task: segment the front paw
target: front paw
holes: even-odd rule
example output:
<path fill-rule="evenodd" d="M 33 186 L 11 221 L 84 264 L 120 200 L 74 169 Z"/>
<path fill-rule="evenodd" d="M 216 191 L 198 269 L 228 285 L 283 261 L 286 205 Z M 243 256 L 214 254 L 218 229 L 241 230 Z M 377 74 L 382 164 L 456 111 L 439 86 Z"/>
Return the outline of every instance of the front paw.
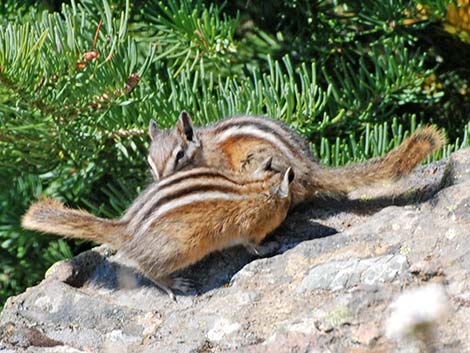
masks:
<path fill-rule="evenodd" d="M 280 246 L 279 242 L 275 240 L 271 240 L 259 245 L 253 244 L 251 243 L 245 246 L 248 252 L 253 255 L 260 257 L 263 257 L 275 254 L 279 250 Z"/>

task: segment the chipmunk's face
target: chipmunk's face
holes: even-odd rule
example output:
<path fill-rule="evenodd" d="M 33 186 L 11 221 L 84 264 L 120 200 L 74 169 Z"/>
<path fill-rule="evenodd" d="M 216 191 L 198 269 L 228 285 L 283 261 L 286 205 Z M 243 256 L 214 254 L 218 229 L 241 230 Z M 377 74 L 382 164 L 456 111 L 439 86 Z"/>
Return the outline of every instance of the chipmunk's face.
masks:
<path fill-rule="evenodd" d="M 152 174 L 155 180 L 159 180 L 164 177 L 168 176 L 190 164 L 201 147 L 197 134 L 194 130 L 191 119 L 187 113 L 183 111 L 180 115 L 175 128 L 168 131 L 160 131 L 156 125 L 155 121 L 151 121 L 149 127 L 149 134 L 152 140 L 148 157 L 148 162 L 151 168 Z"/>

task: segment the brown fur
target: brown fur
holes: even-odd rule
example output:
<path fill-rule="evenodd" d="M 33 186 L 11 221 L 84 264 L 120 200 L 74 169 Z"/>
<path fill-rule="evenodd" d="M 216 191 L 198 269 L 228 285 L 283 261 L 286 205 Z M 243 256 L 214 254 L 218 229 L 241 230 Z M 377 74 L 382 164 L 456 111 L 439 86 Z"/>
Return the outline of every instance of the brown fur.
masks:
<path fill-rule="evenodd" d="M 445 137 L 441 132 L 432 127 L 428 126 L 416 131 L 399 146 L 384 156 L 372 159 L 364 163 L 337 168 L 330 169 L 324 168 L 320 169 L 318 174 L 319 186 L 337 193 L 346 193 L 355 188 L 383 180 L 395 180 L 408 174 L 425 158 L 431 153 L 441 148 L 445 142 Z M 310 188 L 307 191 L 308 195 L 312 195 L 315 191 Z"/>
<path fill-rule="evenodd" d="M 293 131 L 280 122 L 266 118 L 250 116 L 242 116 L 227 119 L 217 123 L 194 131 L 199 147 L 191 150 L 191 156 L 184 163 L 179 165 L 179 169 L 188 169 L 204 166 L 251 173 L 261 161 L 268 157 L 273 155 L 273 169 L 280 171 L 284 170 L 289 166 L 293 167 L 296 177 L 292 187 L 293 206 L 305 201 L 311 200 L 319 196 L 344 196 L 353 189 L 380 181 L 397 179 L 410 173 L 424 158 L 444 145 L 445 139 L 443 133 L 430 126 L 417 130 L 398 147 L 384 156 L 363 163 L 337 168 L 329 168 L 322 166 L 312 158 L 305 141 Z M 223 133 L 236 129 L 251 128 L 254 133 L 238 134 L 219 140 Z M 161 164 L 159 155 L 151 152 L 158 148 L 159 137 L 155 135 L 149 157 Z M 262 137 L 261 133 L 272 137 L 272 142 Z M 284 152 L 281 146 L 292 154 L 291 158 Z M 166 173 L 171 173 L 171 168 L 167 168 Z M 255 134 L 260 131 L 260 138 Z"/>
<path fill-rule="evenodd" d="M 158 224 L 154 224 L 152 234 L 172 234 L 172 238 L 148 236 L 137 238 L 125 245 L 125 252 L 137 261 L 146 274 L 153 278 L 168 274 L 198 261 L 211 252 L 224 249 L 229 244 L 236 239 L 240 239 L 242 244 L 259 244 L 267 234 L 274 230 L 285 218 L 288 208 L 261 193 L 251 198 L 242 201 L 208 202 L 201 204 L 194 204 L 184 208 L 184 216 L 179 209 L 163 217 Z M 203 215 L 205 222 L 200 222 Z M 154 249 L 159 249 L 158 254 Z"/>
<path fill-rule="evenodd" d="M 231 140 L 227 140 L 224 144 L 219 145 L 221 153 L 223 154 L 224 160 L 228 162 L 228 167 L 232 170 L 240 170 L 242 165 L 243 166 L 250 161 L 250 152 L 258 148 L 260 143 L 259 140 L 252 138 L 241 137 Z"/>
<path fill-rule="evenodd" d="M 44 198 L 31 205 L 27 212 L 22 218 L 22 226 L 27 229 L 60 235 L 73 238 L 83 238 L 102 243 L 108 243 L 116 247 L 121 245 L 128 235 L 123 224 L 118 221 L 104 219 L 96 217 L 84 211 L 66 208 L 62 203 L 54 199 Z"/>

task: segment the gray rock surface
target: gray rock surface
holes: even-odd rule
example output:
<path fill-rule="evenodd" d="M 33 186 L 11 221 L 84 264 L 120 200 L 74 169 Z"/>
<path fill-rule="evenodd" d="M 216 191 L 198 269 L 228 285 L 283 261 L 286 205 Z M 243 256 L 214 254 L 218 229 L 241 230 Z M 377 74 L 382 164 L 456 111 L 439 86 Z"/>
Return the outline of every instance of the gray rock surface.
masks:
<path fill-rule="evenodd" d="M 321 200 L 293 212 L 275 235 L 282 245 L 271 257 L 255 258 L 240 247 L 214 254 L 182 273 L 199 283 L 199 293 L 181 296 L 174 302 L 145 279 L 135 274 L 125 260 L 112 255 L 107 247 L 100 247 L 69 260 L 55 264 L 48 272 L 44 281 L 20 295 L 10 298 L 0 316 L 0 352 L 76 353 L 81 352 L 167 352 L 190 353 L 236 352 L 420 352 L 424 348 L 412 340 L 399 342 L 388 340 L 384 333 L 384 324 L 390 313 L 389 305 L 403 290 L 432 282 L 443 283 L 450 298 L 452 313 L 436 327 L 431 339 L 436 352 L 470 352 L 470 154 L 469 149 L 456 152 L 450 159 L 419 168 L 413 175 L 397 183 L 358 190 L 351 195 L 352 201 L 333 201 Z"/>

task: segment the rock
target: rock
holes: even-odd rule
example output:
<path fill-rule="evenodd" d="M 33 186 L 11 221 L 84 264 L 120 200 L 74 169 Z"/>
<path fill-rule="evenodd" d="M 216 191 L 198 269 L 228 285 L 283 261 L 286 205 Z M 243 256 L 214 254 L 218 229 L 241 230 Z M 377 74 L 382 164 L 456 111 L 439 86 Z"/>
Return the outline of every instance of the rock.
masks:
<path fill-rule="evenodd" d="M 404 270 L 408 267 L 405 255 L 386 255 L 374 258 L 364 259 L 353 259 L 346 261 L 333 261 L 314 267 L 310 271 L 304 278 L 297 290 L 298 294 L 314 289 L 329 289 L 334 291 L 352 287 L 361 284 L 374 284 L 388 282 L 392 281 L 396 276 L 405 274 Z"/>
<path fill-rule="evenodd" d="M 235 352 L 420 352 L 420 342 L 411 337 L 402 343 L 385 338 L 384 324 L 391 314 L 390 304 L 405 290 L 433 282 L 443 284 L 452 306 L 452 315 L 438 326 L 429 342 L 436 352 L 470 352 L 468 343 L 470 306 L 470 149 L 456 152 L 450 159 L 419 168 L 413 175 L 395 184 L 381 185 L 355 191 L 348 201 L 320 200 L 294 211 L 274 236 L 280 244 L 279 250 L 270 257 L 255 258 L 240 247 L 213 254 L 180 274 L 199 282 L 199 293 L 178 296 L 177 304 L 152 285 L 150 281 L 134 272 L 126 259 L 114 255 L 104 246 L 52 266 L 42 283 L 8 300 L 0 316 L 0 352 L 141 352 L 200 353 Z"/>
<path fill-rule="evenodd" d="M 365 323 L 358 326 L 352 331 L 352 340 L 357 343 L 361 344 L 365 346 L 369 346 L 375 342 L 381 335 L 381 328 L 377 324 L 373 323 Z"/>

